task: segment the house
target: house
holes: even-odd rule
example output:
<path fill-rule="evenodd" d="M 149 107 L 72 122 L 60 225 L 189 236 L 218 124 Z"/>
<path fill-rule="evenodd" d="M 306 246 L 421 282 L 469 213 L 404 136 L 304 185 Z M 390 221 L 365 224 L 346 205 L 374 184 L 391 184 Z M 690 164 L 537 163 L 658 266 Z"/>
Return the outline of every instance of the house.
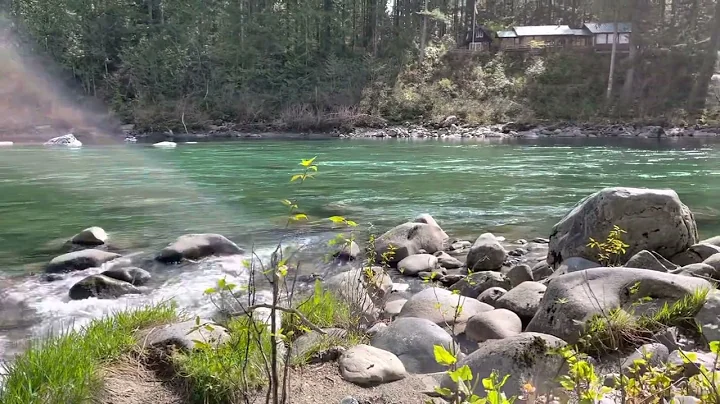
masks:
<path fill-rule="evenodd" d="M 591 43 L 595 50 L 599 52 L 611 52 L 613 42 L 616 42 L 616 52 L 629 52 L 630 46 L 630 36 L 632 31 L 630 23 L 621 22 L 617 23 L 618 38 L 614 36 L 615 29 L 614 27 L 615 23 L 585 23 L 583 27 L 591 36 Z"/>
<path fill-rule="evenodd" d="M 575 29 L 571 28 L 567 25 L 547 25 L 545 26 L 518 26 L 506 31 L 500 31 L 496 34 L 500 41 L 500 49 L 507 51 L 521 51 L 546 48 L 588 47 L 591 39 L 591 33 L 583 29 Z"/>
<path fill-rule="evenodd" d="M 476 25 L 474 35 L 469 31 L 466 36 L 466 41 L 468 44 L 468 49 L 471 50 L 484 51 L 488 51 L 493 41 L 493 32 L 485 27 L 480 25 Z"/>

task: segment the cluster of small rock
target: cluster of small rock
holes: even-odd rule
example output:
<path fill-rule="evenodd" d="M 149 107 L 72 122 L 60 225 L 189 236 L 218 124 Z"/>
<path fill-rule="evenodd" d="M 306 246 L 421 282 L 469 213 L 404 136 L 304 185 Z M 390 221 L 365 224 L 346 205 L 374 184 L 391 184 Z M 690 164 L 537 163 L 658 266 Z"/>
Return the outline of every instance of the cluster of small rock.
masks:
<path fill-rule="evenodd" d="M 523 394 L 522 386 L 528 381 L 541 392 L 550 390 L 563 361 L 558 356 L 549 354 L 547 349 L 577 343 L 587 319 L 620 307 L 634 310 L 641 299 L 650 298 L 652 303 L 672 303 L 700 289 L 711 290 L 708 300 L 696 317 L 707 340 L 720 339 L 720 294 L 708 280 L 720 281 L 720 236 L 700 242 L 692 214 L 673 191 L 623 188 L 608 188 L 588 197 L 554 227 L 548 240 L 518 241 L 509 245 L 491 234 L 482 234 L 474 243 L 452 242 L 432 217 L 426 215 L 392 229 L 378 238 L 374 246 L 379 256 L 393 246 L 394 257 L 390 263 L 395 269 L 380 282 L 382 292 L 368 290 L 360 272 L 345 272 L 326 281 L 326 286 L 349 299 L 363 292 L 370 303 L 363 307 L 368 318 L 380 320 L 369 331 L 370 343 L 343 352 L 338 361 L 340 373 L 347 380 L 364 386 L 400 379 L 408 374 L 430 374 L 436 376 L 441 387 L 458 388 L 434 357 L 434 346 L 461 347 L 459 366 L 469 365 L 476 380 L 488 377 L 493 370 L 510 377 L 505 385 L 507 396 Z M 683 363 L 679 348 L 697 348 L 697 360 L 713 370 L 715 357 L 696 342 L 679 342 L 677 329 L 669 328 L 655 337 L 655 342 L 640 347 L 622 360 L 624 371 L 644 352 L 653 352 L 653 361 L 693 367 Z M 586 245 L 588 238 L 604 239 L 615 224 L 624 230 L 623 240 L 629 245 L 625 254 L 619 258 L 620 267 L 605 267 L 595 262 L 599 253 Z M 395 292 L 398 283 L 416 277 L 437 280 L 439 284 L 430 283 L 417 293 Z M 475 393 L 481 395 L 485 393 L 482 383 L 477 383 Z M 537 252 L 544 245 L 545 256 L 539 259 Z"/>
<path fill-rule="evenodd" d="M 455 139 L 466 138 L 489 139 L 524 138 L 530 139 L 551 137 L 562 138 L 583 138 L 606 137 L 633 138 L 663 138 L 686 137 L 715 137 L 720 136 L 720 131 L 716 128 L 697 128 L 649 126 L 619 125 L 595 125 L 591 124 L 581 125 L 536 126 L 512 123 L 502 124 L 473 126 L 460 124 L 456 116 L 449 116 L 442 122 L 436 125 L 426 126 L 415 124 L 409 124 L 379 129 L 363 128 L 356 128 L 352 133 L 339 135 L 340 137 L 359 138 L 430 138 Z"/>

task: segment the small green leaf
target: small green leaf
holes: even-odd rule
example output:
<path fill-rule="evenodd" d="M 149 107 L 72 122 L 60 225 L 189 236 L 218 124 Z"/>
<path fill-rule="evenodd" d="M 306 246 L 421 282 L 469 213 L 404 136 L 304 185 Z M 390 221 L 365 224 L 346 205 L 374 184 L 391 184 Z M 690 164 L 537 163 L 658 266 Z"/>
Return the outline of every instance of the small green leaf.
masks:
<path fill-rule="evenodd" d="M 346 223 L 348 226 L 353 227 L 357 227 L 358 225 L 355 221 L 349 220 L 347 220 Z"/>
<path fill-rule="evenodd" d="M 444 397 L 446 397 L 452 395 L 452 391 L 450 389 L 446 388 L 435 387 L 434 390 L 436 393 Z"/>
<path fill-rule="evenodd" d="M 207 323 L 204 327 L 205 330 L 211 332 L 213 332 L 215 329 L 212 325 L 208 324 Z"/>
<path fill-rule="evenodd" d="M 334 223 L 338 224 L 345 223 L 346 219 L 344 217 L 340 216 L 332 216 L 328 218 L 330 220 Z"/>
<path fill-rule="evenodd" d="M 448 373 L 452 380 L 456 383 L 460 381 L 472 381 L 473 377 L 472 371 L 468 365 L 465 365 L 457 369 Z"/>
<path fill-rule="evenodd" d="M 292 216 L 291 219 L 295 221 L 306 220 L 308 220 L 308 216 L 307 215 L 302 213 L 299 213 Z"/>
<path fill-rule="evenodd" d="M 317 157 L 317 156 L 314 157 L 310 159 L 302 159 L 300 165 L 304 167 L 308 167 L 312 166 L 313 163 Z"/>
<path fill-rule="evenodd" d="M 483 388 L 490 392 L 494 387 L 493 381 L 492 378 L 489 377 L 482 379 Z"/>
<path fill-rule="evenodd" d="M 222 278 L 217 281 L 217 288 L 221 290 L 226 288 L 226 282 L 225 278 Z"/>
<path fill-rule="evenodd" d="M 195 325 L 198 326 L 200 325 L 201 320 L 199 316 L 196 316 L 195 319 Z"/>
<path fill-rule="evenodd" d="M 434 354 L 436 362 L 442 365 L 447 366 L 451 366 L 457 362 L 457 358 L 453 354 L 448 351 L 441 345 L 434 345 Z"/>
<path fill-rule="evenodd" d="M 716 355 L 720 353 L 720 341 L 712 341 L 709 343 L 710 351 L 715 354 L 717 354 Z"/>
<path fill-rule="evenodd" d="M 206 289 L 204 292 L 204 294 L 208 295 L 215 294 L 217 292 L 216 289 L 211 287 L 211 288 Z"/>
<path fill-rule="evenodd" d="M 285 199 L 283 200 L 282 201 L 282 202 L 284 205 L 289 207 L 293 205 L 293 204 L 290 200 L 286 199 Z"/>
<path fill-rule="evenodd" d="M 305 175 L 303 174 L 297 174 L 292 176 L 290 182 L 294 182 L 298 180 L 300 180 L 305 178 Z"/>

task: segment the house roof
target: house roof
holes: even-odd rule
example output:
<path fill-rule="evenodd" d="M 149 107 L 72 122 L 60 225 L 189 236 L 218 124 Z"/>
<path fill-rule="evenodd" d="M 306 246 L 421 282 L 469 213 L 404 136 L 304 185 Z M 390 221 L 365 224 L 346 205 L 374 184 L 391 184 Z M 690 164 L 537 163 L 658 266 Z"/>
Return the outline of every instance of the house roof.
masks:
<path fill-rule="evenodd" d="M 582 33 L 582 30 L 571 29 L 568 25 L 547 25 L 543 26 L 525 26 L 513 27 L 518 37 L 531 36 L 563 36 L 586 35 L 586 33 Z"/>
<path fill-rule="evenodd" d="M 583 26 L 593 34 L 614 33 L 614 23 L 585 23 Z M 619 22 L 618 25 L 618 32 L 623 33 L 628 33 L 632 32 L 631 23 Z"/>
<path fill-rule="evenodd" d="M 496 33 L 498 38 L 512 38 L 517 37 L 517 34 L 512 30 L 508 30 L 506 31 L 497 31 L 497 33 Z"/>

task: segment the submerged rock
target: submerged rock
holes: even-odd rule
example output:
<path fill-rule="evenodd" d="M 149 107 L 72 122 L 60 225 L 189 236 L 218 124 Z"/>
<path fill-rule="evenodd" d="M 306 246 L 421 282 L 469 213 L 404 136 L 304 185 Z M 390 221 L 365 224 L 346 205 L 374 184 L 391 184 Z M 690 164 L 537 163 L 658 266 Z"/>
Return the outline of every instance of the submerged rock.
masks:
<path fill-rule="evenodd" d="M 98 245 L 102 245 L 107 241 L 108 237 L 107 233 L 100 227 L 94 226 L 85 229 L 71 238 L 71 242 L 72 244 L 93 246 Z"/>
<path fill-rule="evenodd" d="M 217 256 L 243 254 L 244 250 L 222 235 L 209 233 L 205 234 L 190 234 L 179 237 L 176 241 L 165 248 L 156 256 L 156 260 L 166 263 L 180 262 L 184 259 L 197 260 L 213 255 Z"/>
<path fill-rule="evenodd" d="M 69 297 L 73 300 L 80 300 L 94 297 L 101 299 L 107 299 L 116 298 L 128 294 L 140 294 L 144 292 L 144 289 L 141 289 L 127 282 L 101 275 L 91 275 L 72 286 L 69 292 Z"/>
<path fill-rule="evenodd" d="M 135 267 L 128 267 L 124 268 L 114 268 L 103 272 L 102 275 L 115 279 L 130 283 L 135 286 L 141 286 L 147 283 L 151 278 L 151 276 L 149 272 L 143 269 Z"/>
<path fill-rule="evenodd" d="M 621 238 L 628 246 L 626 252 L 620 259 L 624 263 L 630 257 L 643 250 L 654 251 L 667 258 L 684 251 L 697 242 L 697 227 L 691 212 L 680 200 L 677 194 L 671 190 L 664 190 L 625 188 L 605 188 L 588 197 L 579 204 L 552 229 L 547 260 L 549 264 L 556 267 L 569 257 L 580 257 L 594 260 L 597 256 L 597 250 L 588 246 L 588 239 L 605 240 L 615 224 L 625 231 Z"/>
<path fill-rule="evenodd" d="M 49 146 L 54 146 L 77 147 L 82 147 L 83 144 L 72 134 L 67 134 L 67 135 L 56 137 L 49 140 L 44 143 L 44 145 Z"/>
<path fill-rule="evenodd" d="M 58 273 L 85 270 L 85 269 L 95 267 L 100 267 L 102 264 L 120 257 L 120 255 L 115 253 L 94 249 L 88 249 L 77 251 L 61 255 L 52 259 L 46 268 L 46 273 Z"/>

